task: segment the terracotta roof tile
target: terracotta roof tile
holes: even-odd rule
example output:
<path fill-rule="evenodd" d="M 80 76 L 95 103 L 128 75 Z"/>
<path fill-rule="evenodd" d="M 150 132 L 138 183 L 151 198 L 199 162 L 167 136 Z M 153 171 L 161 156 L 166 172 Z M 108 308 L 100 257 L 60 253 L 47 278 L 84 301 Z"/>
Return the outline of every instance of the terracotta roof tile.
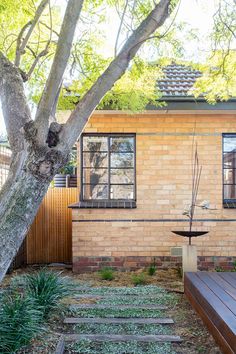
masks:
<path fill-rule="evenodd" d="M 163 96 L 174 97 L 193 97 L 189 92 L 193 86 L 197 78 L 198 78 L 202 75 L 200 71 L 196 70 L 189 66 L 182 65 L 176 64 L 170 64 L 163 69 L 165 76 L 160 80 L 158 82 L 159 89 L 161 90 Z"/>

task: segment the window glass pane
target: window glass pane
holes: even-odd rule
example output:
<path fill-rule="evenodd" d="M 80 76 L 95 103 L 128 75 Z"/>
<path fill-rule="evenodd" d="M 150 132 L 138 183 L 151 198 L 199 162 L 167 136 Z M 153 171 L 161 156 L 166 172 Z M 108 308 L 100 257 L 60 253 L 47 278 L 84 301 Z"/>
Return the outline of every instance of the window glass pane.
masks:
<path fill-rule="evenodd" d="M 106 185 L 84 185 L 83 188 L 83 196 L 85 200 L 94 199 L 92 200 L 101 199 L 108 199 L 108 186 Z"/>
<path fill-rule="evenodd" d="M 224 188 L 224 199 L 236 199 L 236 185 L 225 185 Z"/>
<path fill-rule="evenodd" d="M 224 169 L 224 184 L 235 184 L 236 182 L 236 170 L 234 169 Z"/>
<path fill-rule="evenodd" d="M 108 183 L 108 169 L 94 169 L 86 168 L 85 170 L 84 168 L 83 179 L 83 183 L 87 183 L 97 185 L 95 184 Z"/>
<path fill-rule="evenodd" d="M 236 154 L 234 153 L 224 153 L 224 167 L 229 168 L 236 168 Z"/>
<path fill-rule="evenodd" d="M 110 140 L 110 145 L 111 143 L 110 149 L 111 151 L 116 152 L 120 152 L 129 151 L 133 152 L 134 150 L 134 138 L 130 137 L 112 137 Z"/>
<path fill-rule="evenodd" d="M 83 151 L 107 151 L 108 149 L 108 138 L 103 136 L 84 136 L 83 139 Z"/>
<path fill-rule="evenodd" d="M 83 155 L 83 166 L 86 167 L 99 168 L 103 168 L 108 166 L 108 155 L 107 153 L 91 152 L 84 152 Z"/>
<path fill-rule="evenodd" d="M 111 182 L 112 184 L 121 183 L 127 184 L 132 183 L 134 183 L 134 170 L 132 169 L 111 169 Z"/>
<path fill-rule="evenodd" d="M 134 186 L 132 185 L 112 185 L 110 188 L 110 198 L 113 199 L 134 199 Z"/>
<path fill-rule="evenodd" d="M 111 156 L 111 167 L 122 168 L 129 167 L 133 167 L 134 165 L 134 154 L 132 153 L 111 153 L 110 158 Z"/>
<path fill-rule="evenodd" d="M 224 137 L 223 140 L 223 148 L 224 152 L 234 152 L 232 151 L 236 152 L 236 136 L 232 137 Z"/>

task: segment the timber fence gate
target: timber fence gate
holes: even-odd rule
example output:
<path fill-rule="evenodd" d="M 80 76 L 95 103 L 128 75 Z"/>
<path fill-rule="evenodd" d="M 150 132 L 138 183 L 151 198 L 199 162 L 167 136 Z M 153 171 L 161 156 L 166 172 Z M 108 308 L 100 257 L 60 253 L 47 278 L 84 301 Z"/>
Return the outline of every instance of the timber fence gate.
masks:
<path fill-rule="evenodd" d="M 26 239 L 26 264 L 33 264 L 64 263 L 71 263 L 72 259 L 72 229 L 71 210 L 67 206 L 76 202 L 78 192 L 77 188 L 49 188 L 49 189 L 40 207 L 33 223 L 31 226 Z"/>

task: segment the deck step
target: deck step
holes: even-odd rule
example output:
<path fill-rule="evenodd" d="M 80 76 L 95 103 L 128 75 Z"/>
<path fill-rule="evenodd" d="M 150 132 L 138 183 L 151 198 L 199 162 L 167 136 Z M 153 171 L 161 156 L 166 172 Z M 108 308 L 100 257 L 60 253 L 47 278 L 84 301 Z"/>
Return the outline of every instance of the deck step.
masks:
<path fill-rule="evenodd" d="M 118 310 L 123 309 L 151 309 L 162 310 L 166 310 L 167 308 L 168 307 L 159 305 L 151 304 L 143 304 L 135 305 L 123 304 L 119 305 L 105 304 L 72 304 L 74 305 L 70 305 L 69 308 L 70 310 L 85 309 L 114 309 Z"/>
<path fill-rule="evenodd" d="M 101 324 L 164 324 L 172 324 L 174 323 L 173 319 L 167 318 L 81 318 L 69 317 L 71 318 L 66 318 L 64 319 L 64 323 L 69 324 L 94 324 L 92 323 Z"/>
<path fill-rule="evenodd" d="M 96 334 L 65 334 L 65 341 L 75 341 L 88 340 L 96 342 L 127 342 L 131 341 L 144 342 L 182 342 L 182 340 L 180 336 L 168 335 L 118 335 Z"/>

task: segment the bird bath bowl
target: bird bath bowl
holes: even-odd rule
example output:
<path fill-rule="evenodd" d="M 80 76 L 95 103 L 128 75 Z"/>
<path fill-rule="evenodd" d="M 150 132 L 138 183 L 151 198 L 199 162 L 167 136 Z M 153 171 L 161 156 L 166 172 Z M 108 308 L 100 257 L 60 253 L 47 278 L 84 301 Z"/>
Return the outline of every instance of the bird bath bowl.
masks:
<path fill-rule="evenodd" d="M 191 245 L 191 238 L 193 237 L 197 237 L 202 236 L 208 233 L 210 231 L 172 231 L 172 233 L 173 233 L 180 236 L 187 237 L 189 238 L 189 245 Z"/>
<path fill-rule="evenodd" d="M 197 270 L 197 248 L 196 246 L 191 244 L 191 238 L 193 237 L 197 237 L 202 236 L 208 233 L 210 231 L 172 231 L 172 233 L 184 237 L 188 237 L 189 239 L 189 244 L 187 245 L 183 245 L 182 248 L 182 258 L 183 278 L 185 272 L 196 272 Z"/>

